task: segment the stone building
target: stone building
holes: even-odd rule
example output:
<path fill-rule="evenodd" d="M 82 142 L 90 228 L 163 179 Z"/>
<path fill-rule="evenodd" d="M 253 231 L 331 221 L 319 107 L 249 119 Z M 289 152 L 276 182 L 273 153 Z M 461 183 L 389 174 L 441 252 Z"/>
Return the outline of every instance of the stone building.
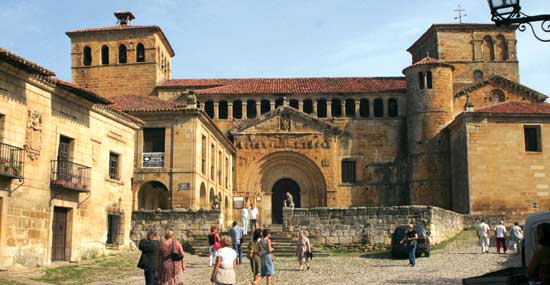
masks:
<path fill-rule="evenodd" d="M 227 156 L 232 153 L 228 138 L 236 149 L 232 181 L 234 217 L 238 217 L 239 209 L 246 202 L 258 203 L 262 224 L 281 223 L 283 200 L 287 191 L 292 194 L 297 207 L 338 207 L 416 204 L 433 205 L 466 213 L 496 213 L 520 218 L 529 212 L 548 208 L 548 178 L 543 169 L 544 129 L 545 111 L 530 117 L 529 108 L 511 108 L 497 116 L 510 123 L 515 132 L 506 132 L 507 125 L 499 122 L 493 113 L 503 109 L 485 109 L 515 101 L 544 111 L 546 96 L 520 84 L 514 27 L 499 27 L 489 24 L 456 24 L 432 25 L 408 50 L 412 56 L 412 64 L 404 69 L 401 77 L 188 79 L 171 79 L 170 59 L 175 54 L 159 26 L 130 26 L 131 13 L 117 13 L 119 25 L 66 32 L 72 40 L 72 66 L 74 83 L 104 94 L 113 100 L 129 102 L 148 99 L 173 110 L 187 105 L 187 92 L 195 92 L 200 110 L 191 112 L 209 115 L 215 126 L 206 126 Z M 202 207 L 198 180 L 189 178 L 192 196 L 173 196 L 171 207 Z M 166 115 L 166 110 L 149 110 L 145 116 L 122 105 L 121 109 L 137 115 L 154 128 Z M 527 167 L 514 179 L 514 189 L 501 189 L 505 172 L 522 166 Z M 491 148 L 493 136 L 488 131 L 502 130 L 502 145 L 514 144 L 514 149 Z M 145 188 L 134 186 L 137 209 L 155 199 L 139 193 Z M 165 126 L 165 138 L 173 138 L 169 134 L 178 123 L 175 119 Z M 217 160 L 207 155 L 203 173 Z M 139 166 L 136 170 L 137 182 L 147 175 Z M 519 192 L 526 200 L 509 203 Z M 473 158 L 476 146 L 486 143 Z M 488 164 L 479 163 L 487 158 L 495 160 Z M 526 160 L 520 164 L 514 159 L 520 157 Z M 185 142 L 174 140 L 174 147 Z M 214 188 L 214 195 L 225 190 Z M 536 152 L 532 145 L 540 145 Z M 502 149 L 506 154 L 494 153 Z M 200 115 L 203 124 L 208 121 Z"/>
<path fill-rule="evenodd" d="M 19 263 L 27 266 L 47 264 L 53 261 L 77 261 L 84 257 L 102 253 L 108 247 L 128 246 L 132 205 L 132 182 L 136 133 L 141 126 L 142 121 L 109 106 L 111 101 L 79 86 L 55 78 L 53 72 L 18 56 L 4 49 L 0 49 L 0 269 Z"/>

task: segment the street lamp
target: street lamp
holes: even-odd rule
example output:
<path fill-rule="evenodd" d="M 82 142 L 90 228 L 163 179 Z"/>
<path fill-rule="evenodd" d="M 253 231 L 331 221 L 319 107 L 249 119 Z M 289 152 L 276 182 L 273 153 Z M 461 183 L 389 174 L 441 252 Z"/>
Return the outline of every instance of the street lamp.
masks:
<path fill-rule="evenodd" d="M 545 39 L 538 35 L 532 24 L 534 22 L 541 22 L 540 24 L 541 32 L 550 33 L 550 14 L 531 16 L 521 12 L 520 0 L 488 0 L 488 2 L 492 16 L 492 20 L 497 25 L 509 25 L 518 24 L 517 29 L 522 32 L 526 30 L 528 25 L 529 26 L 534 36 L 539 40 L 545 42 L 550 42 L 550 38 Z"/>

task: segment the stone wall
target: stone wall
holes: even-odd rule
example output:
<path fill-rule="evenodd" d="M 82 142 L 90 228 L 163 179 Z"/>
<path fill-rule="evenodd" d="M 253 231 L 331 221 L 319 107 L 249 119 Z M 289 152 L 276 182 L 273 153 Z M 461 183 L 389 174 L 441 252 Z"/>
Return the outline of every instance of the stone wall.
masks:
<path fill-rule="evenodd" d="M 200 210 L 196 211 L 190 210 L 167 210 L 153 211 L 143 210 L 141 211 L 132 213 L 132 224 L 130 237 L 136 244 L 141 239 L 146 238 L 147 232 L 151 229 L 157 230 L 161 236 L 169 229 L 173 230 L 176 238 L 181 241 L 191 242 L 197 239 L 204 239 L 208 234 L 212 225 L 222 226 L 221 223 L 222 216 L 220 210 Z M 223 229 L 219 227 L 220 231 Z"/>
<path fill-rule="evenodd" d="M 367 207 L 345 208 L 321 208 L 284 210 L 284 230 L 292 232 L 302 230 L 306 232 L 313 243 L 327 246 L 344 247 L 363 247 L 370 248 L 391 245 L 391 236 L 396 226 L 410 223 L 424 225 L 431 233 L 431 244 L 437 244 L 459 233 L 463 228 L 463 216 L 454 212 L 435 207 L 425 206 L 395 206 L 393 207 Z"/>

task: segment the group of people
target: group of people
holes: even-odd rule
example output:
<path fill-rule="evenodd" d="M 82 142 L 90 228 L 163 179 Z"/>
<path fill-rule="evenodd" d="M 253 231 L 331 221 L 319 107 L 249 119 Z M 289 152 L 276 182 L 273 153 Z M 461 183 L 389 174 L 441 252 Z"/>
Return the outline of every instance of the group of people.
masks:
<path fill-rule="evenodd" d="M 184 252 L 181 243 L 176 239 L 174 239 L 174 234 L 172 230 L 167 230 L 164 236 L 164 240 L 160 242 L 158 233 L 154 230 L 150 230 L 147 235 L 146 239 L 141 240 L 139 244 L 139 249 L 143 252 L 138 263 L 138 267 L 144 270 L 146 285 L 179 285 L 183 284 L 183 272 L 185 268 Z"/>
<path fill-rule="evenodd" d="M 491 235 L 491 227 L 482 219 L 480 223 L 477 227 L 477 236 L 478 236 L 482 253 L 489 253 L 489 243 Z M 494 230 L 495 234 L 496 246 L 498 254 L 502 253 L 506 253 L 507 249 L 506 241 L 507 237 L 507 228 L 501 220 Z M 510 247 L 516 255 L 519 251 L 519 246 L 523 237 L 523 231 L 516 221 L 510 229 L 508 239 Z"/>
<path fill-rule="evenodd" d="M 250 227 L 253 232 L 257 227 L 257 220 L 259 215 L 259 211 L 252 202 L 249 208 L 248 204 L 246 204 L 242 209 L 241 211 L 242 223 L 245 236 L 248 232 L 248 226 L 250 222 Z"/>

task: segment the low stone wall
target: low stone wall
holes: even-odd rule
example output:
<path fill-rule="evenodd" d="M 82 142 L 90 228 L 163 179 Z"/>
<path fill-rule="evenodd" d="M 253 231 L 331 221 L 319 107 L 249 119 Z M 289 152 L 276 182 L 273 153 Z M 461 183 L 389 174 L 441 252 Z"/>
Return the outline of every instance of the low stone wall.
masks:
<path fill-rule="evenodd" d="M 137 244 L 138 241 L 146 237 L 147 233 L 150 229 L 156 229 L 162 236 L 167 229 L 173 229 L 175 236 L 179 241 L 192 242 L 198 238 L 203 238 L 209 234 L 211 225 L 216 225 L 221 228 L 221 210 L 199 210 L 195 211 L 189 210 L 184 211 L 180 210 L 162 210 L 160 211 L 140 211 L 132 213 L 132 221 L 131 234 L 130 238 Z"/>
<path fill-rule="evenodd" d="M 461 214 L 435 207 L 425 206 L 395 206 L 393 207 L 373 207 L 339 208 L 285 209 L 283 214 L 284 218 L 284 230 L 290 232 L 305 231 L 313 243 L 333 247 L 357 247 L 369 249 L 374 248 L 391 246 L 391 236 L 395 228 L 399 225 L 412 223 L 424 225 L 431 234 L 430 240 L 434 245 L 452 237 L 464 229 L 463 218 Z"/>

